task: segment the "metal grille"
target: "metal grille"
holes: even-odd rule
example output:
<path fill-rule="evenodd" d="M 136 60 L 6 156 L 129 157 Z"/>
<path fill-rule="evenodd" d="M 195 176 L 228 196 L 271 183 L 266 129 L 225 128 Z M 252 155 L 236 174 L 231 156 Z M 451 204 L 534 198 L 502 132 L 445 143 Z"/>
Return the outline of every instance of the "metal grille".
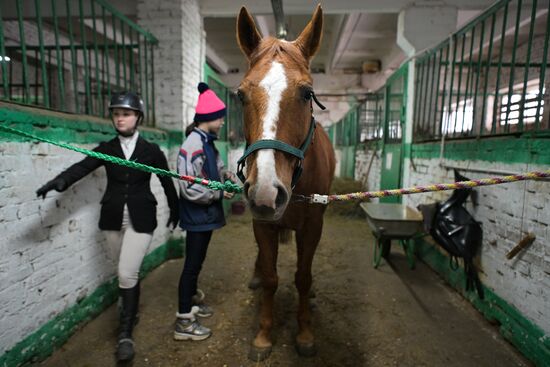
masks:
<path fill-rule="evenodd" d="M 414 141 L 440 139 L 443 135 L 448 138 L 474 137 L 523 133 L 528 131 L 543 132 L 549 130 L 549 98 L 548 47 L 550 31 L 550 6 L 548 0 L 527 2 L 506 0 L 497 3 L 439 45 L 419 56 L 416 61 L 414 124 Z"/>
<path fill-rule="evenodd" d="M 380 92 L 367 95 L 366 100 L 361 104 L 360 111 L 359 125 L 360 133 L 359 141 L 364 142 L 378 140 L 383 137 L 383 115 L 385 102 L 384 97 L 384 93 Z"/>
<path fill-rule="evenodd" d="M 113 92 L 129 90 L 139 93 L 144 100 L 146 113 L 145 120 L 146 125 L 154 125 L 155 106 L 154 101 L 154 69 L 153 46 L 158 42 L 154 36 L 139 27 L 104 0 L 34 0 L 34 7 L 23 7 L 23 0 L 3 0 L 0 5 L 0 99 L 45 107 L 62 111 L 107 117 L 110 97 Z"/>

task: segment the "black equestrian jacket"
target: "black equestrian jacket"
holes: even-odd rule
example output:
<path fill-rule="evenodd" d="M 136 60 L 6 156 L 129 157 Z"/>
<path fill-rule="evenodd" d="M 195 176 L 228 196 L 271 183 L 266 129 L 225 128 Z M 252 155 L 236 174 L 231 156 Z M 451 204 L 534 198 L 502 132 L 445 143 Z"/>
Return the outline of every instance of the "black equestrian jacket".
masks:
<path fill-rule="evenodd" d="M 135 231 L 141 233 L 152 233 L 157 226 L 156 211 L 157 202 L 151 191 L 150 186 L 151 173 L 119 165 L 90 157 L 86 157 L 57 176 L 67 182 L 67 187 L 79 180 L 100 166 L 105 166 L 107 177 L 107 185 L 105 193 L 101 201 L 101 210 L 99 224 L 100 230 L 121 230 L 124 205 L 127 204 L 132 225 Z M 133 153 L 130 160 L 147 165 L 168 170 L 168 164 L 165 156 L 157 144 L 151 143 L 139 136 Z M 178 197 L 171 177 L 157 175 L 166 195 L 170 210 L 178 210 Z M 118 136 L 109 141 L 100 143 L 93 151 L 125 159 Z"/>

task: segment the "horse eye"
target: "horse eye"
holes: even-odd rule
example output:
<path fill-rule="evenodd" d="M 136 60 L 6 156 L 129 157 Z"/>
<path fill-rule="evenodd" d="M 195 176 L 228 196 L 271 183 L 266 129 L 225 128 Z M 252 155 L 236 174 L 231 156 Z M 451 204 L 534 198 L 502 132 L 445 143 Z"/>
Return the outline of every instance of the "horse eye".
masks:
<path fill-rule="evenodd" d="M 244 94 L 241 90 L 237 90 L 237 95 L 240 101 L 244 103 L 244 98 L 245 98 Z"/>
<path fill-rule="evenodd" d="M 308 88 L 304 88 L 302 91 L 303 100 L 308 101 L 312 98 L 312 90 Z"/>

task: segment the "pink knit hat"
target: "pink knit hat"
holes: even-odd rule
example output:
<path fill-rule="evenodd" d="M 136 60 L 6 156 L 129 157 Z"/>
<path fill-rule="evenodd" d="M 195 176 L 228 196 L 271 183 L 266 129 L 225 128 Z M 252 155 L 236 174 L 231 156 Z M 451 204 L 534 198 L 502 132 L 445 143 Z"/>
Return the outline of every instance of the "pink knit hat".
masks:
<path fill-rule="evenodd" d="M 226 114 L 226 106 L 222 100 L 212 91 L 206 83 L 200 82 L 198 85 L 198 90 L 200 94 L 198 100 L 197 106 L 195 111 L 194 122 L 207 122 L 212 121 L 225 116 Z"/>

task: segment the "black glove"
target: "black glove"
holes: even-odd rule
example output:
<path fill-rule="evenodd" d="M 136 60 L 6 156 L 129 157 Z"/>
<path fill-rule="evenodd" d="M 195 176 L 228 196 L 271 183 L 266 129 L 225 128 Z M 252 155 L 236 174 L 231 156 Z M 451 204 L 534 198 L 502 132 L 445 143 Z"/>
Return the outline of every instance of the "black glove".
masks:
<path fill-rule="evenodd" d="M 172 229 L 175 229 L 178 224 L 180 219 L 179 216 L 179 209 L 177 208 L 175 209 L 171 209 L 169 218 L 166 224 L 167 228 L 168 227 L 172 226 Z"/>
<path fill-rule="evenodd" d="M 46 196 L 47 192 L 48 192 L 54 189 L 59 192 L 63 191 L 67 188 L 67 184 L 65 180 L 59 177 L 53 179 L 41 187 L 36 191 L 37 197 L 42 196 L 43 200 Z"/>

